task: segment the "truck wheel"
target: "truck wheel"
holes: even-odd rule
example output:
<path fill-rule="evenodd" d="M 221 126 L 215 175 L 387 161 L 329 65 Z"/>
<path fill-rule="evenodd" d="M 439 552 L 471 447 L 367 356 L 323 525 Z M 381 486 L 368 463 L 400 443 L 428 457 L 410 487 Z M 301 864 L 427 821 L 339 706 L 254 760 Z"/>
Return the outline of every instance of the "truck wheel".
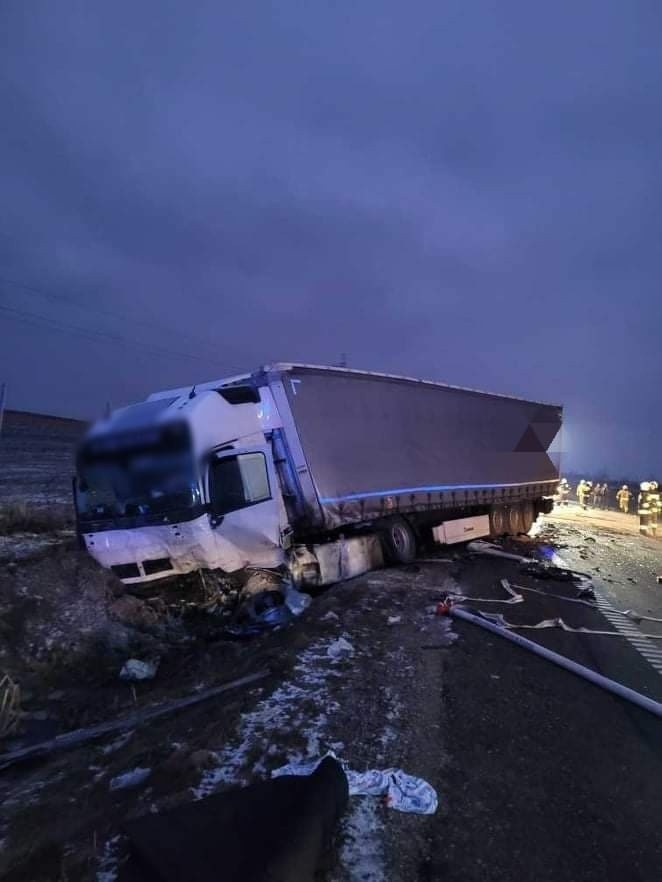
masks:
<path fill-rule="evenodd" d="M 522 530 L 522 512 L 519 505 L 513 505 L 508 507 L 507 516 L 507 533 L 514 536 L 518 535 Z"/>
<path fill-rule="evenodd" d="M 525 501 L 521 508 L 521 528 L 523 533 L 528 534 L 532 527 L 536 519 L 535 509 L 532 501 Z"/>
<path fill-rule="evenodd" d="M 504 535 L 508 530 L 505 507 L 499 507 L 501 506 L 492 508 L 489 515 L 490 521 L 490 536 L 493 538 L 497 538 Z"/>
<path fill-rule="evenodd" d="M 407 521 L 401 518 L 392 518 L 385 526 L 381 534 L 387 562 L 405 564 L 413 562 L 416 556 L 416 541 L 414 533 Z"/>

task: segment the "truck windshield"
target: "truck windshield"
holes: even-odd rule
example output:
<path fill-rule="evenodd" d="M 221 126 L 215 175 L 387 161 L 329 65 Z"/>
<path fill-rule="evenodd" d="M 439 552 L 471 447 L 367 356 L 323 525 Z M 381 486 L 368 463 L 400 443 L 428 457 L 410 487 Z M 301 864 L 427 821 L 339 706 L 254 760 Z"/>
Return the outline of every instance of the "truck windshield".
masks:
<path fill-rule="evenodd" d="M 115 446 L 110 439 L 104 439 L 102 443 L 92 441 L 82 450 L 78 460 L 76 492 L 76 502 L 79 519 L 84 522 L 140 516 L 161 515 L 197 506 L 201 500 L 188 433 L 181 428 L 178 432 L 161 433 L 159 437 L 150 443 L 128 444 L 121 438 Z"/>

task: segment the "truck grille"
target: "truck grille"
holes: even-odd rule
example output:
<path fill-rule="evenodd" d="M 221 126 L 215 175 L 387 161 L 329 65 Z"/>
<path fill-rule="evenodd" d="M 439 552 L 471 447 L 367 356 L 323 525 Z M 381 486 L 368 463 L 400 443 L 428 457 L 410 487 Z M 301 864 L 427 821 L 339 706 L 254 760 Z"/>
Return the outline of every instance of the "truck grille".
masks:
<path fill-rule="evenodd" d="M 150 575 L 165 571 L 172 570 L 173 568 L 170 558 L 162 558 L 160 559 L 156 559 L 143 561 L 143 568 L 146 575 Z"/>
<path fill-rule="evenodd" d="M 118 578 L 125 579 L 139 577 L 140 573 L 137 563 L 127 563 L 129 564 L 112 565 L 111 569 Z"/>

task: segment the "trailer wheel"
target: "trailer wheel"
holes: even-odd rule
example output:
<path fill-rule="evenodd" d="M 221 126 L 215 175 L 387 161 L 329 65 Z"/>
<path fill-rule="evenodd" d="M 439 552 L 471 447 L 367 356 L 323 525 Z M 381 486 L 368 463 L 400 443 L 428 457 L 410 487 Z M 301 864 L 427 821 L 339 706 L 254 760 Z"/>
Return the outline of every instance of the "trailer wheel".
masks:
<path fill-rule="evenodd" d="M 532 527 L 536 519 L 536 512 L 532 501 L 528 500 L 523 503 L 521 509 L 521 528 L 523 533 L 528 534 Z"/>
<path fill-rule="evenodd" d="M 519 505 L 515 504 L 508 508 L 507 517 L 507 533 L 514 536 L 518 535 L 522 530 L 522 511 Z"/>
<path fill-rule="evenodd" d="M 504 535 L 508 530 L 508 526 L 506 516 L 506 511 L 504 507 L 498 506 L 491 509 L 489 516 L 490 520 L 490 536 L 496 538 Z"/>
<path fill-rule="evenodd" d="M 381 536 L 387 562 L 405 564 L 413 562 L 416 556 L 416 538 L 410 525 L 402 518 L 392 518 L 387 522 L 382 531 Z"/>

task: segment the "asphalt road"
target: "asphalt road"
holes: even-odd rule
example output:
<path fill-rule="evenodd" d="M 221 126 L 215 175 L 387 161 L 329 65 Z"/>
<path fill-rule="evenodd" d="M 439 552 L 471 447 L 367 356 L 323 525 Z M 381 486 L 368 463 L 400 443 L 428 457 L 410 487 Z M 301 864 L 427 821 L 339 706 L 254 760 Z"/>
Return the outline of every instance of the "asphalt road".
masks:
<path fill-rule="evenodd" d="M 9 882 L 44 882 L 51 879 L 133 881 L 123 820 L 264 778 L 286 761 L 320 756 L 330 748 L 356 769 L 399 767 L 430 782 L 439 794 L 439 810 L 432 816 L 401 814 L 368 797 L 354 797 L 340 827 L 330 866 L 319 882 L 558 882 L 657 882 L 662 864 L 662 722 L 657 718 L 475 625 L 451 619 L 457 640 L 448 646 L 448 620 L 434 614 L 437 603 L 450 592 L 468 595 L 467 608 L 502 614 L 512 623 L 530 624 L 560 616 L 570 626 L 615 631 L 605 612 L 555 597 L 575 598 L 573 584 L 533 578 L 516 563 L 472 554 L 465 548 L 432 549 L 436 562 L 378 571 L 326 590 L 291 627 L 244 642 L 198 641 L 163 658 L 156 680 L 133 687 L 113 677 L 93 683 L 94 707 L 107 708 L 111 717 L 143 704 L 181 696 L 266 666 L 273 672 L 263 684 L 136 730 L 126 739 L 93 745 L 0 775 L 0 875 Z M 506 546 L 532 556 L 556 556 L 593 576 L 596 593 L 617 605 L 662 618 L 662 588 L 654 581 L 662 544 L 592 522 L 583 514 L 579 524 L 565 518 L 549 518 L 535 537 Z M 569 633 L 556 629 L 521 633 L 662 702 L 662 678 L 628 637 Z M 137 767 L 151 770 L 145 785 L 114 791 L 109 781 Z M 523 592 L 525 603 L 505 604 L 500 579 L 544 593 Z M 330 652 L 341 636 L 352 650 L 339 658 Z M 28 586 L 32 564 L 23 563 L 19 574 Z"/>
<path fill-rule="evenodd" d="M 448 813 L 443 825 L 444 858 L 431 878 L 454 880 L 641 880 L 652 882 L 660 877 L 662 797 L 662 721 L 519 648 L 468 623 L 455 624 L 461 638 L 448 655 L 444 675 L 444 740 L 451 761 L 446 774 Z M 548 546 L 573 566 L 598 576 L 594 586 L 617 605 L 660 614 L 660 591 L 650 571 L 659 560 L 656 546 L 638 539 L 604 534 L 584 523 L 581 530 L 550 520 L 539 538 L 520 547 L 525 551 Z M 548 631 L 520 632 L 546 646 L 658 700 L 662 700 L 662 678 L 626 638 Z M 496 586 L 499 578 L 569 597 L 577 595 L 572 585 L 523 577 L 516 563 L 477 558 L 461 560 L 455 576 L 464 593 L 482 597 L 504 596 Z M 528 624 L 560 616 L 574 627 L 613 630 L 601 612 L 529 592 L 523 605 L 474 603 L 474 608 L 502 612 L 509 621 Z"/>

